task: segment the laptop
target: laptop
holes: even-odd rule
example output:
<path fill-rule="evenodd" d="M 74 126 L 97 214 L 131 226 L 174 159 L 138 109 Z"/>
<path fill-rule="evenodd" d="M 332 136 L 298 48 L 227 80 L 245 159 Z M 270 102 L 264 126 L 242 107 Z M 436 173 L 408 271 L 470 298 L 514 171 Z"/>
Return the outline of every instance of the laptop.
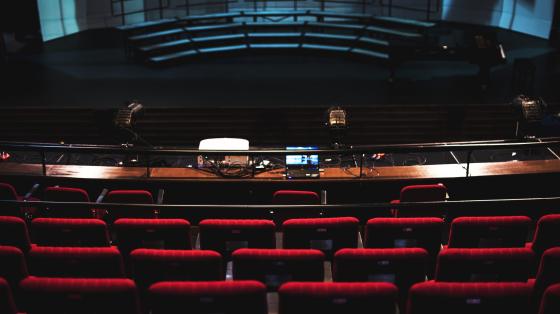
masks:
<path fill-rule="evenodd" d="M 286 163 L 285 161 L 286 169 L 286 178 L 290 179 L 305 178 L 319 178 L 319 155 L 286 155 Z M 288 150 L 317 150 L 319 147 L 312 146 L 302 147 L 290 146 L 285 148 Z"/>

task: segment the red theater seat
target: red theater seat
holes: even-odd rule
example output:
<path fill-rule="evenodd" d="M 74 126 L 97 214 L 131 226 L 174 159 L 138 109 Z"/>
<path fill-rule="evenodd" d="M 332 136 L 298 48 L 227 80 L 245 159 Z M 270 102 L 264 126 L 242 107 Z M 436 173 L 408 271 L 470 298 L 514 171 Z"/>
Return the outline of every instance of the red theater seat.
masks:
<path fill-rule="evenodd" d="M 52 186 L 46 188 L 44 193 L 44 197 L 46 201 L 60 202 L 91 202 L 88 193 L 84 189 L 78 188 L 66 187 Z"/>
<path fill-rule="evenodd" d="M 23 201 L 28 200 L 33 201 L 37 201 L 38 199 L 31 197 L 29 194 L 24 196 L 18 194 L 15 188 L 11 184 L 7 183 L 0 182 L 0 200 L 6 200 Z M 2 205 L 0 208 L 0 216 L 6 216 L 25 217 L 25 213 L 26 209 L 22 208 L 21 206 L 15 205 Z M 29 209 L 32 211 L 34 209 Z"/>
<path fill-rule="evenodd" d="M 282 224 L 283 234 L 283 247 L 289 249 L 317 249 L 323 251 L 328 258 L 332 257 L 337 250 L 344 248 L 356 248 L 358 245 L 358 233 L 359 223 L 358 219 L 351 217 L 343 217 L 341 218 L 319 218 L 297 219 L 291 219 L 286 221 Z"/>
<path fill-rule="evenodd" d="M 277 190 L 273 195 L 273 204 L 284 205 L 293 205 L 297 204 L 302 205 L 316 205 L 320 204 L 320 198 L 317 192 L 310 191 L 288 190 Z"/>
<path fill-rule="evenodd" d="M 67 313 L 85 313 L 138 314 L 140 313 L 138 296 L 135 284 L 132 280 L 126 279 L 99 279 L 49 278 L 29 277 L 21 282 L 20 286 L 25 296 L 25 308 L 28 314 L 36 314 Z"/>
<path fill-rule="evenodd" d="M 48 277 L 87 278 L 124 278 L 125 274 L 124 270 L 123 261 L 119 251 L 113 247 L 101 247 L 97 248 L 79 247 L 35 247 L 30 250 L 28 257 L 29 268 L 31 276 Z"/>
<path fill-rule="evenodd" d="M 226 279 L 223 273 L 222 258 L 220 254 L 214 251 L 202 250 L 168 250 L 146 249 L 136 249 L 130 253 L 132 272 L 132 276 L 141 289 L 147 288 L 154 283 L 164 281 L 217 281 Z"/>
<path fill-rule="evenodd" d="M 526 283 L 461 283 L 439 282 L 430 281 L 416 284 L 410 289 L 407 310 L 407 314 L 494 314 L 498 313 L 517 314 L 524 314 L 531 313 L 531 303 L 530 301 L 532 290 L 530 285 Z"/>
<path fill-rule="evenodd" d="M 149 299 L 150 309 L 152 314 L 175 313 L 233 313 L 256 314 L 267 314 L 267 309 L 266 288 L 262 283 L 255 281 L 213 281 L 209 282 L 162 282 L 152 285 L 149 290 L 150 297 Z"/>
<path fill-rule="evenodd" d="M 0 313 L 7 314 L 16 314 L 17 312 L 16 306 L 13 297 L 10 286 L 7 281 L 2 278 L 0 278 Z"/>
<path fill-rule="evenodd" d="M 290 249 L 239 249 L 232 254 L 233 264 L 233 276 L 234 280 L 257 280 L 266 284 L 269 289 L 274 290 L 278 288 L 282 283 L 289 281 L 324 281 L 324 264 L 325 256 L 320 250 Z"/>
<path fill-rule="evenodd" d="M 391 204 L 398 204 L 402 202 L 427 202 L 446 201 L 447 189 L 444 184 L 427 184 L 425 185 L 416 185 L 406 186 L 401 189 L 399 200 L 393 200 Z M 395 217 L 442 217 L 444 213 L 442 210 L 426 207 L 419 206 L 412 208 L 406 208 L 394 210 Z"/>
<path fill-rule="evenodd" d="M 60 202 L 91 202 L 88 194 L 85 190 L 78 188 L 52 186 L 45 189 L 44 196 L 45 201 Z M 87 206 L 79 206 L 53 205 L 55 206 L 50 206 L 41 213 L 42 216 L 48 217 L 71 218 L 95 218 L 91 208 Z"/>
<path fill-rule="evenodd" d="M 541 300 L 540 299 L 544 292 L 549 286 L 560 283 L 560 247 L 555 247 L 549 249 L 545 251 L 541 258 L 538 272 L 536 276 L 535 285 L 535 295 L 537 300 Z"/>
<path fill-rule="evenodd" d="M 7 246 L 0 246 L 0 278 L 4 278 L 10 286 L 12 291 L 18 296 L 19 285 L 20 281 L 28 276 L 28 270 L 24 254 L 21 250 L 15 247 Z"/>
<path fill-rule="evenodd" d="M 276 247 L 275 230 L 275 223 L 269 220 L 250 220 L 228 219 L 207 219 L 199 222 L 200 248 L 206 250 L 213 250 L 222 254 L 228 260 L 233 251 L 240 248 L 267 248 L 272 249 Z"/>
<path fill-rule="evenodd" d="M 311 191 L 287 190 L 279 190 L 274 193 L 272 199 L 272 204 L 279 205 L 320 205 L 321 203 L 319 194 L 315 192 Z M 322 211 L 321 209 L 297 209 L 277 208 L 275 209 L 276 215 L 276 221 L 279 223 L 287 219 L 294 218 L 306 218 L 319 217 Z"/>
<path fill-rule="evenodd" d="M 115 221 L 114 228 L 117 238 L 117 244 L 122 254 L 126 256 L 133 250 L 139 248 L 170 249 L 191 249 L 190 223 L 186 220 L 182 219 L 130 219 L 125 218 Z"/>
<path fill-rule="evenodd" d="M 556 314 L 560 313 L 560 283 L 555 285 L 551 286 L 546 290 L 542 299 L 539 314 Z"/>
<path fill-rule="evenodd" d="M 102 220 L 96 219 L 75 219 L 53 218 L 37 218 L 32 221 L 31 229 L 32 231 L 33 243 L 43 246 L 90 247 L 105 247 L 110 246 L 110 241 L 107 226 Z"/>
<path fill-rule="evenodd" d="M 514 247 L 525 247 L 528 232 L 531 221 L 530 217 L 520 216 L 508 216 L 504 217 L 462 217 L 454 219 L 451 226 L 448 248 L 481 248 Z"/>
<path fill-rule="evenodd" d="M 333 280 L 339 282 L 388 282 L 396 285 L 402 295 L 406 295 L 409 288 L 416 283 L 426 281 L 426 272 L 429 256 L 425 249 L 417 248 L 402 248 L 400 249 L 343 249 L 335 253 L 333 269 Z"/>
<path fill-rule="evenodd" d="M 410 248 L 417 247 L 425 249 L 430 256 L 428 273 L 431 273 L 430 269 L 434 268 L 436 258 L 441 248 L 443 226 L 444 222 L 441 218 L 374 218 L 367 221 L 365 236 L 365 247 L 370 248 Z"/>
<path fill-rule="evenodd" d="M 31 242 L 30 240 L 27 226 L 24 220 L 18 217 L 0 216 L 0 245 L 11 246 L 17 247 L 24 252 L 27 252 L 31 247 Z"/>
<path fill-rule="evenodd" d="M 529 279 L 530 271 L 534 255 L 530 249 L 524 248 L 496 248 L 474 249 L 449 248 L 441 251 L 438 258 L 435 280 L 441 282 L 525 282 Z"/>
<path fill-rule="evenodd" d="M 109 192 L 103 201 L 105 203 L 117 203 L 140 204 L 153 204 L 154 202 L 151 192 L 143 190 L 114 190 Z M 108 209 L 108 214 L 107 219 L 109 222 L 113 222 L 118 219 L 123 218 L 155 218 L 155 210 L 149 207 L 139 208 L 116 207 Z"/>
<path fill-rule="evenodd" d="M 279 314 L 340 313 L 340 314 L 353 313 L 365 313 L 369 312 L 379 314 L 396 314 L 396 304 L 398 291 L 397 287 L 389 283 L 336 283 L 322 282 L 318 283 L 304 282 L 290 282 L 282 285 L 279 290 Z"/>
<path fill-rule="evenodd" d="M 533 241 L 531 245 L 532 250 L 534 251 L 538 260 L 540 260 L 541 255 L 548 249 L 554 247 L 560 247 L 560 214 L 553 214 L 551 215 L 547 215 L 540 218 L 537 224 L 537 228 L 534 235 Z"/>

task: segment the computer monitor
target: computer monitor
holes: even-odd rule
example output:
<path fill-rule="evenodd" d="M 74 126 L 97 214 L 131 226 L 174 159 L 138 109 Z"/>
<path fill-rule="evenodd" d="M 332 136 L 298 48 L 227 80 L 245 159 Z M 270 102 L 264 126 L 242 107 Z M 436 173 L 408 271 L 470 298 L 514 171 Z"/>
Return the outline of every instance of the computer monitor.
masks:
<path fill-rule="evenodd" d="M 316 154 L 309 155 L 305 154 L 299 154 L 295 155 L 286 155 L 286 174 L 287 178 L 313 178 L 319 176 L 319 156 Z M 288 146 L 285 150 L 316 150 L 319 148 L 315 146 Z"/>

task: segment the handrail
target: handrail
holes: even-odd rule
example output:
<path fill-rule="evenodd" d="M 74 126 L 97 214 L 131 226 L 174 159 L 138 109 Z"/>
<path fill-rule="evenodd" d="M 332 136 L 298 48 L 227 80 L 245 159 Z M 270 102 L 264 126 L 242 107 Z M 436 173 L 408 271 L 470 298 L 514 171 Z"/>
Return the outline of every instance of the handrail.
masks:
<path fill-rule="evenodd" d="M 162 19 L 164 15 L 164 10 L 175 9 L 184 9 L 187 16 L 189 16 L 191 12 L 191 7 L 223 5 L 225 8 L 224 12 L 231 12 L 230 4 L 238 2 L 238 0 L 219 0 L 202 3 L 191 3 L 190 0 L 185 0 L 183 4 L 178 4 L 172 7 L 170 1 L 158 0 L 158 6 L 152 8 L 148 8 L 140 10 L 126 12 L 124 3 L 128 0 L 111 0 L 111 15 L 115 17 L 122 17 L 122 25 L 126 25 L 126 17 L 130 15 L 155 11 L 159 11 L 159 18 Z M 388 16 L 392 16 L 392 11 L 393 7 L 406 10 L 417 11 L 426 11 L 426 19 L 430 21 L 430 14 L 437 13 L 441 10 L 441 0 L 435 0 L 435 11 L 432 11 L 432 0 L 427 0 L 426 5 L 426 9 L 421 9 L 413 8 L 401 5 L 394 5 L 392 0 L 389 0 L 388 4 L 382 1 L 377 4 L 380 8 L 388 7 Z M 343 1 L 339 0 L 312 0 L 315 2 L 319 2 L 319 11 L 325 11 L 327 3 L 342 3 L 352 5 L 361 5 L 361 11 L 363 15 L 367 12 L 367 7 L 373 7 L 377 5 L 373 2 L 366 0 Z M 285 0 L 285 2 L 292 2 L 294 10 L 300 8 L 299 2 L 305 2 L 305 0 Z M 254 9 L 258 10 L 257 3 L 267 2 L 267 0 L 245 0 L 248 2 L 253 2 Z M 119 4 L 120 9 L 120 13 L 116 13 L 114 7 L 115 4 Z"/>
<path fill-rule="evenodd" d="M 520 142 L 510 142 L 506 140 L 488 141 L 454 142 L 407 144 L 369 145 L 358 145 L 345 149 L 318 149 L 308 150 L 262 149 L 240 150 L 209 150 L 187 149 L 175 147 L 133 147 L 129 145 L 95 145 L 73 144 L 56 144 L 25 142 L 18 142 L 0 141 L 0 148 L 10 150 L 49 152 L 75 152 L 90 153 L 94 152 L 105 153 L 139 153 L 158 154 L 181 155 L 199 155 L 197 154 L 224 156 L 227 155 L 242 155 L 252 156 L 263 155 L 322 154 L 326 153 L 335 154 L 355 154 L 377 152 L 391 153 L 404 152 L 418 152 L 465 151 L 491 149 L 527 149 L 560 145 L 560 137 L 552 137 L 550 138 L 541 138 L 540 141 Z"/>
<path fill-rule="evenodd" d="M 474 206 L 504 204 L 511 205 L 523 205 L 538 202 L 560 202 L 560 197 L 539 197 L 537 198 L 517 198 L 495 199 L 459 200 L 434 201 L 430 202 L 421 202 L 379 203 L 361 203 L 314 205 L 291 205 L 269 204 L 256 205 L 246 204 L 148 204 L 126 203 L 108 203 L 86 202 L 71 202 L 37 201 L 0 200 L 0 206 L 5 205 L 17 205 L 25 207 L 57 205 L 78 206 L 89 206 L 102 209 L 107 208 L 144 208 L 163 209 L 167 208 L 182 209 L 315 209 L 370 209 L 374 208 L 381 209 L 393 209 L 423 207 L 446 208 L 458 206 Z"/>

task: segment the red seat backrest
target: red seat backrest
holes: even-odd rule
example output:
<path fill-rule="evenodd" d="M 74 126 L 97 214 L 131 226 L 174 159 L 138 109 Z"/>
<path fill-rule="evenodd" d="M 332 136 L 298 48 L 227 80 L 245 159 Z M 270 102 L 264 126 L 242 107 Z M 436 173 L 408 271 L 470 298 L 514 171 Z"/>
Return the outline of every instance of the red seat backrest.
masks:
<path fill-rule="evenodd" d="M 105 247 L 110 246 L 110 240 L 107 226 L 104 221 L 97 219 L 75 219 L 53 218 L 38 218 L 33 220 L 31 226 L 33 242 L 40 246 L 58 246 L 81 247 Z"/>
<path fill-rule="evenodd" d="M 38 246 L 31 249 L 28 256 L 30 274 L 34 276 L 45 277 L 87 278 L 124 278 L 125 274 L 123 260 L 119 251 L 113 247 L 42 247 Z"/>
<path fill-rule="evenodd" d="M 214 250 L 220 253 L 228 259 L 233 251 L 240 248 L 276 248 L 276 243 L 275 232 L 276 226 L 273 221 L 268 220 L 242 219 L 207 219 L 199 222 L 199 227 L 200 245 L 201 249 Z"/>
<path fill-rule="evenodd" d="M 491 216 L 489 217 L 462 217 L 454 219 L 451 226 L 448 245 L 449 248 L 480 248 L 503 247 L 525 247 L 528 232 L 531 221 L 530 217 L 520 216 Z"/>
<path fill-rule="evenodd" d="M 317 249 L 322 251 L 326 254 L 327 258 L 331 258 L 337 250 L 344 248 L 356 248 L 358 244 L 359 220 L 353 217 L 340 217 L 338 218 L 315 218 L 293 219 L 286 220 L 282 225 L 283 233 L 283 247 L 290 249 Z"/>
<path fill-rule="evenodd" d="M 233 266 L 233 276 L 234 280 L 257 280 L 266 284 L 268 288 L 272 290 L 276 289 L 283 283 L 287 281 L 324 281 L 324 266 L 325 254 L 318 250 L 304 249 L 239 249 L 232 254 Z"/>
<path fill-rule="evenodd" d="M 333 313 L 365 313 L 394 314 L 396 306 L 398 290 L 395 285 L 388 283 L 343 283 L 321 282 L 291 282 L 282 285 L 279 290 L 279 314 Z"/>
<path fill-rule="evenodd" d="M 182 219 L 136 219 L 125 218 L 115 221 L 113 226 L 117 237 L 117 244 L 122 254 L 126 256 L 133 250 L 139 248 L 174 249 L 191 249 L 190 223 L 186 220 Z"/>
<path fill-rule="evenodd" d="M 556 284 L 549 287 L 544 294 L 541 302 L 539 314 L 555 314 L 560 313 L 560 284 Z"/>
<path fill-rule="evenodd" d="M 21 282 L 20 286 L 25 297 L 25 308 L 28 314 L 47 313 L 53 313 L 53 311 L 60 313 L 84 313 L 139 314 L 140 312 L 138 295 L 135 283 L 129 279 L 104 279 L 50 278 L 28 277 Z"/>
<path fill-rule="evenodd" d="M 460 248 L 448 248 L 439 253 L 435 279 L 436 281 L 457 282 L 526 282 L 529 278 L 534 255 L 530 249 L 526 248 L 486 248 L 482 249 Z"/>
<path fill-rule="evenodd" d="M 462 283 L 440 282 L 430 281 L 416 284 L 410 289 L 407 310 L 407 314 L 448 314 L 452 313 L 465 314 L 469 313 L 486 314 L 504 313 L 513 314 L 524 314 L 531 313 L 531 300 L 532 288 L 530 284 L 526 283 Z"/>
<path fill-rule="evenodd" d="M 136 249 L 130 253 L 132 276 L 141 289 L 147 289 L 152 283 L 163 281 L 213 281 L 226 280 L 223 271 L 222 258 L 220 254 L 214 251 L 204 250 L 169 250 L 147 249 Z"/>
<path fill-rule="evenodd" d="M 255 281 L 221 281 L 199 282 L 184 282 L 160 282 L 151 286 L 149 290 L 149 306 L 152 314 L 175 313 L 233 313 L 256 314 L 267 314 L 267 309 L 266 288 L 262 283 Z"/>
<path fill-rule="evenodd" d="M 0 245 L 12 246 L 17 247 L 23 251 L 23 252 L 27 252 L 31 247 L 31 243 L 29 235 L 27 226 L 24 220 L 18 217 L 4 216 L 0 216 Z"/>
<path fill-rule="evenodd" d="M 10 286 L 7 281 L 2 278 L 0 278 L 0 313 L 9 314 L 16 314 L 17 311 L 16 307 L 11 290 Z"/>

